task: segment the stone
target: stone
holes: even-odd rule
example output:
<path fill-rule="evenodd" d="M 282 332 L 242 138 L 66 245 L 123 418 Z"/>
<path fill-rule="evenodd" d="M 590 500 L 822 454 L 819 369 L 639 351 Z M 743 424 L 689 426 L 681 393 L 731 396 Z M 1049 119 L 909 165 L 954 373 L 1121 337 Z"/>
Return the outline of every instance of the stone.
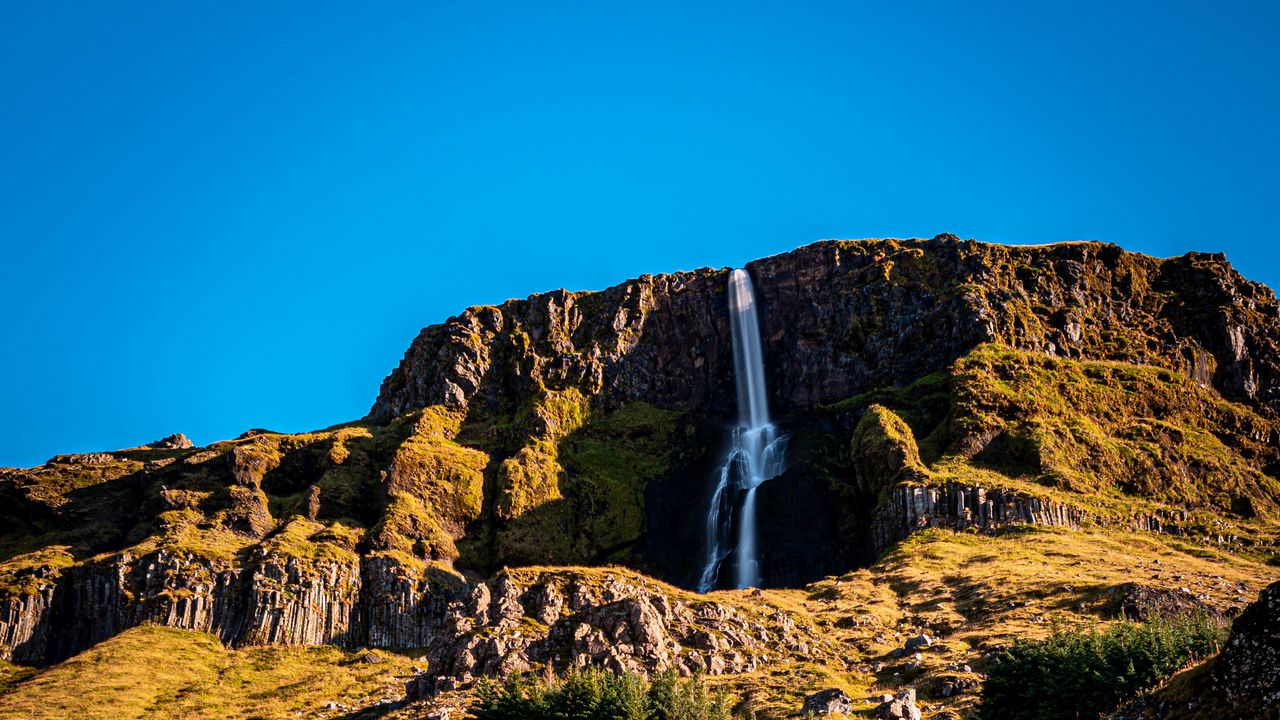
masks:
<path fill-rule="evenodd" d="M 151 449 L 163 450 L 168 449 L 188 449 L 195 446 L 188 437 L 181 433 L 176 433 L 144 446 Z"/>
<path fill-rule="evenodd" d="M 852 712 L 852 699 L 840 689 L 834 688 L 829 688 L 807 696 L 800 711 L 801 715 L 811 715 L 846 714 Z"/>
<path fill-rule="evenodd" d="M 929 648 L 935 643 L 936 639 L 926 634 L 922 634 L 917 636 L 909 638 L 904 645 L 904 649 L 908 651 L 915 651 L 924 648 Z"/>
<path fill-rule="evenodd" d="M 1219 619 L 1225 619 L 1221 612 L 1197 597 L 1185 588 L 1172 589 L 1133 583 L 1126 583 L 1114 589 L 1113 607 L 1116 613 L 1135 621 L 1144 621 L 1158 616 L 1171 617 L 1182 617 L 1198 614 L 1202 614 Z"/>
<path fill-rule="evenodd" d="M 894 695 L 887 694 L 883 696 L 882 701 L 875 711 L 878 720 L 921 720 L 922 715 L 921 711 L 916 705 L 916 693 L 914 688 L 908 688 Z"/>

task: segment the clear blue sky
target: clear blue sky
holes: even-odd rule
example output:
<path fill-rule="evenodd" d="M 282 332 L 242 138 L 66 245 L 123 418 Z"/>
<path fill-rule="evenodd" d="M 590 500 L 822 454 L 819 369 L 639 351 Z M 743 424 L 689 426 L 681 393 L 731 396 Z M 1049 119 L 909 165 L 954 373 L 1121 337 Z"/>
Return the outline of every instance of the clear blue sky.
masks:
<path fill-rule="evenodd" d="M 268 3 L 7 2 L 0 13 L 0 465 L 33 465 L 55 453 L 127 447 L 182 430 L 202 445 L 258 426 L 298 432 L 360 417 L 417 331 L 466 307 L 559 287 L 597 289 L 645 272 L 733 265 L 827 237 L 960 235 L 1001 243 L 1097 238 L 1156 255 L 1222 250 L 1249 277 L 1275 285 L 1280 162 L 1280 12 L 1278 3 L 859 3 L 353 3 Z"/>

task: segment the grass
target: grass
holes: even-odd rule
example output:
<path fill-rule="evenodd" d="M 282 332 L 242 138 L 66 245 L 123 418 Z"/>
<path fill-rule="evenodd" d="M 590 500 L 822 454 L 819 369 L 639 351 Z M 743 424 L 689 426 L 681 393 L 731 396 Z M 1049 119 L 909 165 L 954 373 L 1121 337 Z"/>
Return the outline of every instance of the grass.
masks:
<path fill-rule="evenodd" d="M 40 579 L 35 576 L 35 572 L 42 568 L 62 569 L 70 566 L 75 562 L 67 546 L 52 545 L 33 552 L 17 556 L 0 564 L 0 599 L 24 595 L 30 595 L 39 591 Z"/>
<path fill-rule="evenodd" d="M 9 672 L 30 673 L 0 664 L 0 719 L 54 720 L 71 717 L 87 720 L 131 720 L 137 718 L 294 718 L 300 714 L 314 717 L 326 703 L 369 704 L 385 696 L 400 695 L 412 661 L 395 653 L 376 652 L 381 662 L 367 663 L 362 658 L 365 652 L 351 652 L 332 647 L 289 648 L 269 647 L 229 650 L 206 634 L 151 626 L 131 629 L 65 662 L 42 671 L 15 684 L 4 679 Z"/>

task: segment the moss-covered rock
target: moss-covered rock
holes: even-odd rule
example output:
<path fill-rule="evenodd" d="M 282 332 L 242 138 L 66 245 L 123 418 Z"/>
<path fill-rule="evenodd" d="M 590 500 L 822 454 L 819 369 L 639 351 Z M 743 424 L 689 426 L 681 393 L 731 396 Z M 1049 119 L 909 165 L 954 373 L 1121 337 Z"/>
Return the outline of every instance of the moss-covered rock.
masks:
<path fill-rule="evenodd" d="M 871 405 L 854 430 L 851 442 L 851 459 L 858 489 L 868 497 L 880 497 L 888 488 L 902 482 L 927 480 L 928 472 L 921 458 L 912 430 L 900 417 L 882 405 Z"/>

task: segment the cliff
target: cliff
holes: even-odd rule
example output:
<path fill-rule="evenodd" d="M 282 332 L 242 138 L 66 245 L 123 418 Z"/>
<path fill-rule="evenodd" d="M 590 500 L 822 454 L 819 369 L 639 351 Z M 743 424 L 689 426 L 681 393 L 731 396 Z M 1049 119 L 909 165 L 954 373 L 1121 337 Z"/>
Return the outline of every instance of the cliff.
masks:
<path fill-rule="evenodd" d="M 748 264 L 761 310 L 772 407 L 780 416 L 805 411 L 878 387 L 903 385 L 943 368 L 981 343 L 992 342 L 1066 358 L 1122 361 L 1171 368 L 1215 388 L 1226 398 L 1275 414 L 1280 408 L 1280 305 L 1270 289 L 1242 278 L 1221 255 L 1192 254 L 1165 260 L 1125 252 L 1117 246 L 1083 242 L 1038 246 L 999 246 L 942 235 L 930 240 L 825 241 Z M 493 410 L 546 389 L 576 388 L 608 407 L 640 400 L 662 408 L 730 413 L 732 369 L 724 269 L 637 278 L 599 293 L 552 292 L 466 312 L 422 331 L 382 387 L 368 417 L 380 421 L 432 405 Z"/>
<path fill-rule="evenodd" d="M 175 438 L 122 451 L 60 456 L 37 468 L 0 470 L 0 657 L 30 664 L 57 662 L 148 623 L 213 635 L 230 648 L 269 644 L 430 649 L 433 669 L 414 681 L 410 694 L 468 681 L 468 666 L 502 670 L 599 664 L 643 670 L 758 672 L 767 635 L 804 648 L 805 663 L 832 664 L 839 653 L 800 633 L 777 630 L 786 614 L 758 618 L 735 601 L 720 606 L 631 575 L 567 575 L 544 567 L 620 565 L 689 588 L 699 569 L 711 479 L 736 409 L 724 269 L 642 277 L 599 292 L 553 292 L 474 309 L 422 331 L 384 383 L 366 419 L 292 436 L 258 430 L 201 448 Z M 1271 290 L 1240 277 L 1221 256 L 1197 254 L 1162 260 L 1091 242 L 1010 248 L 942 236 L 929 240 L 826 241 L 749 264 L 759 304 L 771 408 L 788 445 L 788 469 L 758 489 L 761 567 L 766 586 L 795 589 L 863 567 L 884 573 L 904 541 L 931 528 L 996 539 L 1035 526 L 1047 532 L 1129 534 L 1189 543 L 1255 575 L 1280 553 L 1280 306 Z M 570 603 L 574 586 L 616 589 Z"/>

